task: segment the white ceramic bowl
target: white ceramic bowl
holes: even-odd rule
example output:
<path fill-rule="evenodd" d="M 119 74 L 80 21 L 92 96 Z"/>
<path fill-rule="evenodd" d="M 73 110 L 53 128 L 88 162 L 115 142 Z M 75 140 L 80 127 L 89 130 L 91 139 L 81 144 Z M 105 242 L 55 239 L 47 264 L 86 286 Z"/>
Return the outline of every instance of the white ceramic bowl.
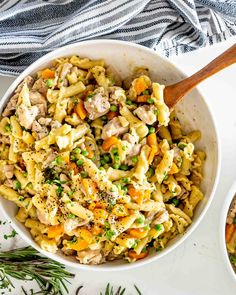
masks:
<path fill-rule="evenodd" d="M 233 185 L 231 187 L 229 191 L 226 196 L 225 202 L 223 207 L 220 222 L 220 239 L 221 253 L 223 256 L 224 261 L 227 269 L 230 273 L 234 280 L 236 281 L 236 274 L 233 268 L 229 259 L 229 257 L 226 246 L 225 233 L 225 229 L 227 216 L 229 209 L 230 206 L 233 199 L 236 195 L 236 180 Z"/>
<path fill-rule="evenodd" d="M 52 254 L 44 251 L 35 243 L 27 229 L 14 218 L 17 208 L 13 203 L 2 199 L 0 206 L 9 220 L 11 220 L 13 227 L 27 243 L 31 245 L 42 253 L 51 258 L 67 265 L 80 269 L 95 270 L 99 271 L 106 270 L 110 271 L 137 267 L 153 261 L 165 255 L 171 251 L 184 241 L 193 231 L 197 227 L 207 210 L 213 197 L 218 178 L 220 163 L 220 156 L 217 132 L 212 114 L 205 100 L 199 91 L 195 88 L 177 107 L 177 113 L 186 131 L 197 129 L 201 130 L 202 134 L 201 140 L 197 143 L 197 147 L 204 149 L 207 155 L 207 159 L 204 168 L 204 180 L 202 184 L 202 189 L 205 194 L 205 198 L 198 206 L 195 212 L 192 224 L 183 235 L 178 237 L 171 241 L 163 251 L 150 255 L 144 259 L 131 264 L 121 261 L 110 262 L 105 264 L 96 266 L 86 265 L 81 265 L 74 259 L 67 257 L 62 254 Z M 164 84 L 171 84 L 184 78 L 186 75 L 169 61 L 165 58 L 160 56 L 153 51 L 144 47 L 127 42 L 108 40 L 93 40 L 70 45 L 56 50 L 44 56 L 31 65 L 14 81 L 5 94 L 0 103 L 0 113 L 6 104 L 12 93 L 20 82 L 28 75 L 36 73 L 39 69 L 47 67 L 52 60 L 59 57 L 74 55 L 78 55 L 95 59 L 104 58 L 107 64 L 110 64 L 124 77 L 132 73 L 133 68 L 137 66 L 144 66 L 150 69 L 152 79 Z"/>

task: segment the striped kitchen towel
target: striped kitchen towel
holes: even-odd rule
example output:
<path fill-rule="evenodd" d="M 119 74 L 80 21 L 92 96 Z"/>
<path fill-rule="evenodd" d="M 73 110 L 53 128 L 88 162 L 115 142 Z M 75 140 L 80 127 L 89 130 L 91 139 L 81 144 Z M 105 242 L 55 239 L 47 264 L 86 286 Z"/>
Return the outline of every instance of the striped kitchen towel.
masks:
<path fill-rule="evenodd" d="M 125 40 L 141 44 L 149 47 L 168 57 L 174 55 L 194 50 L 198 48 L 216 43 L 236 34 L 236 0 L 115 0 L 11 0 L 0 0 L 0 74 L 17 75 L 36 59 L 48 52 L 58 47 L 78 41 L 96 38 L 105 38 Z"/>

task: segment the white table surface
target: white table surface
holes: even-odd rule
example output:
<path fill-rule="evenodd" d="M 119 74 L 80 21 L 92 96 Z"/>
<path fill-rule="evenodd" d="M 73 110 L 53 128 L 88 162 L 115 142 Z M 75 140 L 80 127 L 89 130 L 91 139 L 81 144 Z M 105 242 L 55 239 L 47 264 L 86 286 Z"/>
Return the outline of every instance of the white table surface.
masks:
<path fill-rule="evenodd" d="M 236 287 L 235 283 L 226 270 L 220 249 L 219 242 L 219 226 L 221 210 L 225 196 L 234 180 L 236 180 L 236 108 L 236 65 L 234 65 L 202 83 L 200 87 L 212 110 L 217 120 L 217 127 L 219 131 L 222 153 L 222 166 L 219 183 L 211 206 L 198 228 L 184 243 L 171 253 L 157 261 L 143 267 L 128 271 L 108 272 L 97 273 L 89 271 L 75 271 L 71 269 L 77 275 L 69 289 L 71 295 L 75 293 L 76 288 L 80 285 L 85 285 L 80 295 L 98 295 L 100 290 L 104 290 L 105 285 L 109 282 L 118 287 L 121 284 L 127 288 L 127 295 L 132 295 L 136 294 L 133 288 L 133 284 L 136 283 L 144 295 L 235 295 Z M 202 49 L 195 52 L 171 59 L 188 74 L 192 74 L 230 46 L 236 42 L 236 38 L 232 38 L 225 42 L 206 49 Z M 0 229 L 2 233 L 0 237 L 0 250 L 15 246 L 25 245 L 19 237 L 6 241 L 2 238 L 4 233 L 10 234 L 11 230 L 8 225 L 1 225 Z M 13 80 L 13 78 L 5 77 L 0 77 L 0 97 Z M 23 294 L 17 288 L 10 293 L 4 293 L 14 295 Z M 22 282 L 14 284 L 20 287 Z M 0 212 L 0 220 L 4 219 Z M 29 284 L 26 286 L 33 286 L 33 284 Z"/>

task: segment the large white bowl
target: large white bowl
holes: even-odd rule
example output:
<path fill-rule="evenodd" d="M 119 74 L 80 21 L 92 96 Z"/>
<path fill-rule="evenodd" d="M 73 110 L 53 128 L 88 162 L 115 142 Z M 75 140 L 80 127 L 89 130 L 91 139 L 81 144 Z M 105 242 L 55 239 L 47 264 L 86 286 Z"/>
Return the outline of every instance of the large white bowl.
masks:
<path fill-rule="evenodd" d="M 233 199 L 236 195 L 236 180 L 231 187 L 229 191 L 226 196 L 224 205 L 222 211 L 220 222 L 220 239 L 221 253 L 223 256 L 224 261 L 227 269 L 231 275 L 234 280 L 236 281 L 236 274 L 231 264 L 227 250 L 225 237 L 225 233 L 226 221 L 229 209 L 230 206 Z"/>
<path fill-rule="evenodd" d="M 193 231 L 199 224 L 210 204 L 213 197 L 218 179 L 220 164 L 220 153 L 217 132 L 212 114 L 205 100 L 199 91 L 195 89 L 176 108 L 179 117 L 186 131 L 197 129 L 201 130 L 202 134 L 201 140 L 197 143 L 197 147 L 205 150 L 207 157 L 204 169 L 204 179 L 202 186 L 205 196 L 204 200 L 199 204 L 195 212 L 192 224 L 183 235 L 172 240 L 164 250 L 150 255 L 144 259 L 131 264 L 121 261 L 110 262 L 102 265 L 95 266 L 79 264 L 74 258 L 67 257 L 60 253 L 56 254 L 52 254 L 44 251 L 35 243 L 27 229 L 15 219 L 17 208 L 13 203 L 1 198 L 1 202 L 0 206 L 8 219 L 12 222 L 12 226 L 26 242 L 42 253 L 51 258 L 67 265 L 80 269 L 95 270 L 99 271 L 106 270 L 110 271 L 113 270 L 133 268 L 154 261 L 170 252 L 183 242 Z M 47 67 L 53 59 L 64 56 L 77 55 L 94 59 L 104 58 L 106 63 L 112 65 L 124 78 L 132 72 L 133 68 L 137 66 L 144 66 L 150 69 L 152 79 L 167 85 L 182 80 L 186 75 L 166 58 L 160 56 L 153 51 L 144 47 L 127 42 L 108 40 L 93 40 L 72 44 L 54 51 L 44 56 L 31 65 L 14 81 L 5 94 L 0 103 L 0 113 L 6 104 L 11 95 L 19 83 L 28 75 L 36 73 L 39 69 Z"/>

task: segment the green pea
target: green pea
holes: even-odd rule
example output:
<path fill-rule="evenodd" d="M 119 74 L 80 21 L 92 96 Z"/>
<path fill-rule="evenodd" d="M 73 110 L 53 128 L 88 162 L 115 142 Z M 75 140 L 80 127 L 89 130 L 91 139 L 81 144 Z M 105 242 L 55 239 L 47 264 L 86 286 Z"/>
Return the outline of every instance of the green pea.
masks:
<path fill-rule="evenodd" d="M 131 159 L 134 164 L 136 164 L 138 161 L 138 156 L 133 156 Z"/>
<path fill-rule="evenodd" d="M 115 112 L 116 112 L 118 108 L 117 107 L 116 105 L 111 105 L 110 107 L 110 111 Z"/>
<path fill-rule="evenodd" d="M 77 154 L 81 153 L 81 149 L 78 147 L 74 149 L 74 152 Z"/>
<path fill-rule="evenodd" d="M 129 168 L 129 166 L 125 164 L 121 164 L 123 165 L 120 165 L 119 169 L 122 170 L 127 171 Z"/>
<path fill-rule="evenodd" d="M 163 225 L 161 224 L 157 224 L 153 227 L 158 231 L 161 231 L 163 229 Z"/>
<path fill-rule="evenodd" d="M 156 129 L 152 126 L 150 126 L 149 129 L 149 134 L 155 133 Z"/>
<path fill-rule="evenodd" d="M 89 154 L 86 150 L 82 150 L 81 153 L 83 156 L 87 156 Z"/>
<path fill-rule="evenodd" d="M 146 100 L 148 101 L 147 102 L 150 104 L 154 104 L 154 100 L 150 98 Z"/>
<path fill-rule="evenodd" d="M 88 176 L 88 172 L 84 171 L 83 171 L 79 174 L 81 174 L 82 178 L 87 178 Z"/>
<path fill-rule="evenodd" d="M 112 168 L 113 167 L 115 169 L 119 169 L 119 165 L 120 164 L 117 163 L 113 164 Z"/>
<path fill-rule="evenodd" d="M 172 202 L 175 206 L 179 206 L 178 205 L 180 201 L 176 198 L 173 198 L 172 201 Z"/>
<path fill-rule="evenodd" d="M 126 100 L 126 104 L 128 105 L 132 105 L 134 103 L 130 100 Z"/>
<path fill-rule="evenodd" d="M 60 156 L 56 157 L 55 161 L 57 165 L 60 165 L 62 162 L 62 158 L 63 157 Z"/>
<path fill-rule="evenodd" d="M 54 83 L 53 79 L 47 79 L 46 82 L 46 86 L 50 88 L 52 87 Z"/>
<path fill-rule="evenodd" d="M 79 160 L 77 160 L 76 163 L 78 166 L 82 166 L 84 163 L 85 162 L 81 159 Z"/>
<path fill-rule="evenodd" d="M 21 189 L 21 183 L 18 181 L 16 181 L 15 184 L 15 189 L 17 190 Z"/>

